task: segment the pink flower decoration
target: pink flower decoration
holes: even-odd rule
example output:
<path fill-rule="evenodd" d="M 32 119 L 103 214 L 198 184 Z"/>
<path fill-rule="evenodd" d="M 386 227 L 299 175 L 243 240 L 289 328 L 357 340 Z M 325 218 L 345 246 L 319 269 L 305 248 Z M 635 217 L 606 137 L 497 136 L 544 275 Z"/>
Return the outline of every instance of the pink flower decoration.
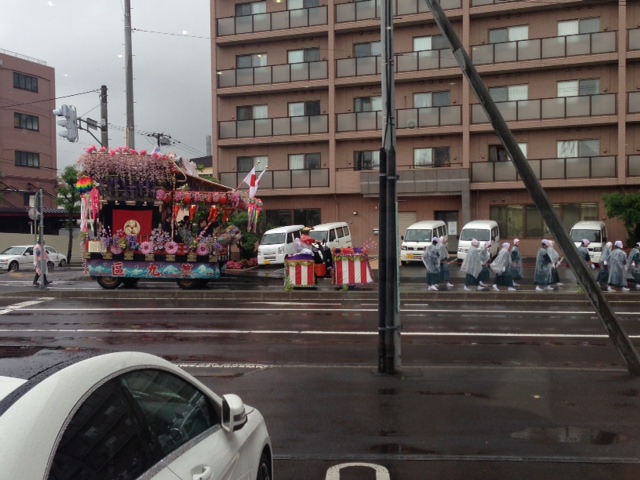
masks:
<path fill-rule="evenodd" d="M 210 253 L 210 249 L 209 246 L 203 243 L 199 243 L 197 247 L 196 254 L 202 256 L 207 255 Z"/>
<path fill-rule="evenodd" d="M 154 253 L 154 248 L 153 243 L 149 241 L 145 241 L 140 244 L 140 249 L 141 253 L 145 254 L 145 255 Z"/>
<path fill-rule="evenodd" d="M 164 248 L 165 248 L 166 253 L 172 255 L 177 253 L 179 249 L 179 247 L 177 243 L 173 241 L 171 241 L 166 243 Z"/>
<path fill-rule="evenodd" d="M 113 243 L 110 247 L 110 251 L 114 254 L 121 254 L 123 250 L 122 249 L 119 244 L 120 243 Z"/>

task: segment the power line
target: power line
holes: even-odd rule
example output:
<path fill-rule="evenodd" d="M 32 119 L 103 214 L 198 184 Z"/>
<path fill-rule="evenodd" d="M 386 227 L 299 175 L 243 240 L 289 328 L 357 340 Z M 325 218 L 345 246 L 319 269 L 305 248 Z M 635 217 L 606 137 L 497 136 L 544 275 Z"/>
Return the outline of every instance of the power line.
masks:
<path fill-rule="evenodd" d="M 0 108 L 9 108 L 18 106 L 27 105 L 44 102 L 48 102 L 54 100 L 58 100 L 87 94 L 92 93 L 96 93 L 100 91 L 101 90 L 96 90 L 98 89 L 80 93 L 63 96 L 52 98 L 28 102 L 0 106 Z"/>

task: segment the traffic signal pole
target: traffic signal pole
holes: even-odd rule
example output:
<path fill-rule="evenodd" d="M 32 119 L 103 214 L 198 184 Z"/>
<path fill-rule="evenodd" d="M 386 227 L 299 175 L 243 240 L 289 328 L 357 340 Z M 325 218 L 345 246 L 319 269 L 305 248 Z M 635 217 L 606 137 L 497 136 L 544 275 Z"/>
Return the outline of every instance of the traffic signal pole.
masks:
<path fill-rule="evenodd" d="M 433 15 L 436 23 L 449 44 L 455 58 L 484 109 L 496 133 L 502 142 L 531 197 L 538 208 L 546 224 L 556 239 L 577 279 L 615 346 L 623 358 L 630 374 L 636 376 L 640 376 L 640 358 L 628 336 L 617 320 L 614 313 L 586 264 L 579 254 L 545 192 L 486 87 L 441 7 L 438 0 L 425 0 Z"/>

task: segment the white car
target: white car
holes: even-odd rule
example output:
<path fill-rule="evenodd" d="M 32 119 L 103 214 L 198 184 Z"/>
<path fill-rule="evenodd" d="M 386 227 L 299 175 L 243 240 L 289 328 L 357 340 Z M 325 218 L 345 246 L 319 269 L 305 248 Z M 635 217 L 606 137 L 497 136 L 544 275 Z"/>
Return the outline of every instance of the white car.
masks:
<path fill-rule="evenodd" d="M 232 394 L 219 397 L 200 382 L 175 365 L 156 356 L 137 352 L 102 352 L 94 350 L 3 347 L 0 356 L 0 470 L 2 479 L 60 479 L 83 478 L 95 480 L 129 479 L 160 480 L 272 480 L 272 446 L 265 422 L 258 410 L 245 405 L 239 397 Z"/>
<path fill-rule="evenodd" d="M 0 253 L 0 271 L 4 270 L 9 271 L 17 271 L 21 269 L 26 270 L 34 270 L 33 255 L 34 245 L 24 246 L 13 246 L 9 247 Z M 52 269 L 55 267 L 64 267 L 67 263 L 67 257 L 49 246 L 45 246 L 49 257 L 48 268 Z"/>

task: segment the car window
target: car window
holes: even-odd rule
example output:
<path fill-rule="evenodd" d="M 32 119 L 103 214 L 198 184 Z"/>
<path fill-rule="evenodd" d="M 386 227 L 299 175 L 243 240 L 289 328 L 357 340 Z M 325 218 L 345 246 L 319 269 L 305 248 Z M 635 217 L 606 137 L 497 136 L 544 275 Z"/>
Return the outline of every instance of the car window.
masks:
<path fill-rule="evenodd" d="M 73 416 L 62 437 L 52 463 L 49 480 L 61 480 L 87 478 L 94 480 L 135 479 L 168 454 L 211 427 L 219 424 L 219 412 L 205 395 L 185 380 L 164 371 L 148 369 L 124 374 L 102 385 L 87 398 Z"/>
<path fill-rule="evenodd" d="M 331 229 L 329 232 L 329 241 L 335 241 L 336 239 L 336 234 L 335 229 Z"/>
<path fill-rule="evenodd" d="M 25 250 L 25 255 L 33 255 L 33 252 L 34 248 L 32 247 L 30 247 Z"/>

